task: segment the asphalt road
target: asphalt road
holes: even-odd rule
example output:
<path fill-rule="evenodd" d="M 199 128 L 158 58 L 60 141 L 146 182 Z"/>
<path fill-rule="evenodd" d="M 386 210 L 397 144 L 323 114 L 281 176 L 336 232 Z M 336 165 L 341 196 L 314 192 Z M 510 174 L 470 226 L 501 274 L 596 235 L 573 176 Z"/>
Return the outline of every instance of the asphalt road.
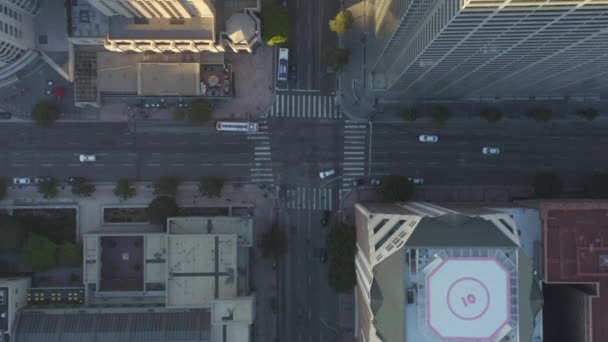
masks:
<path fill-rule="evenodd" d="M 186 132 L 156 133 L 132 133 L 126 124 L 114 123 L 61 123 L 49 128 L 41 128 L 33 124 L 17 124 L 7 123 L 0 126 L 0 169 L 3 176 L 18 177 L 52 176 L 60 179 L 72 176 L 82 176 L 93 181 L 107 181 L 122 178 L 131 178 L 139 180 L 152 180 L 163 175 L 174 175 L 186 180 L 196 180 L 202 176 L 220 176 L 226 179 L 246 181 L 250 179 L 251 168 L 255 167 L 254 149 L 258 140 L 252 140 L 250 135 L 221 133 L 210 127 L 201 128 L 199 133 Z M 93 163 L 80 163 L 79 154 L 96 154 L 97 160 Z"/>

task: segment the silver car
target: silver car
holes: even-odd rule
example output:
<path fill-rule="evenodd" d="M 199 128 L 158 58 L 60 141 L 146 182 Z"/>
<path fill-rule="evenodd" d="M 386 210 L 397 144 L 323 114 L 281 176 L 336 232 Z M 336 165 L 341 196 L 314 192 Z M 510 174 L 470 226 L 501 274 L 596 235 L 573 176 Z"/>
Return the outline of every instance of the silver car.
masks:
<path fill-rule="evenodd" d="M 30 178 L 26 178 L 22 177 L 20 178 L 15 178 L 13 179 L 13 183 L 16 185 L 29 185 L 31 182 Z"/>
<path fill-rule="evenodd" d="M 408 178 L 408 180 L 412 183 L 416 185 L 423 185 L 424 183 L 424 179 L 420 178 Z"/>
<path fill-rule="evenodd" d="M 438 141 L 438 136 L 434 135 L 420 135 L 419 137 L 419 141 L 425 143 L 434 143 Z"/>
<path fill-rule="evenodd" d="M 321 179 L 324 179 L 335 175 L 335 171 L 333 169 L 329 169 L 331 170 L 321 171 L 319 174 Z"/>
<path fill-rule="evenodd" d="M 81 154 L 79 157 L 80 162 L 95 162 L 96 160 L 96 156 L 94 155 L 89 155 Z"/>
<path fill-rule="evenodd" d="M 497 147 L 483 147 L 482 149 L 482 153 L 485 155 L 496 155 L 500 154 L 500 149 Z"/>

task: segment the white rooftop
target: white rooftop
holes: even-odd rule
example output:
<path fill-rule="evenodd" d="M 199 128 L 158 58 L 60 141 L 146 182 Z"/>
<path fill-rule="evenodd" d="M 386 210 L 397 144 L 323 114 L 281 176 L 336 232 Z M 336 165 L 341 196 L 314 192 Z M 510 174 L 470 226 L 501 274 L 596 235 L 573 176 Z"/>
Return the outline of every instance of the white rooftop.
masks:
<path fill-rule="evenodd" d="M 509 325 L 511 314 L 511 290 L 510 285 L 511 271 L 504 266 L 496 257 L 456 257 L 438 258 L 431 262 L 425 270 L 426 276 L 426 322 L 429 328 L 440 340 L 497 341 L 512 329 Z"/>

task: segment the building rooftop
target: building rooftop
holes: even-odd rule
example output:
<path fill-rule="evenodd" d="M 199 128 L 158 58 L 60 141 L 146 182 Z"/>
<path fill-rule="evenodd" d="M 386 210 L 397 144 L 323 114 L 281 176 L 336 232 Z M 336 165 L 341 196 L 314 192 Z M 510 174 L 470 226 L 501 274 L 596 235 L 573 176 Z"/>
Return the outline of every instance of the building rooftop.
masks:
<path fill-rule="evenodd" d="M 597 295 L 591 296 L 588 314 L 593 341 L 608 341 L 608 327 L 605 323 L 608 319 L 608 254 L 608 202 L 543 202 L 539 205 L 544 226 L 545 260 L 545 281 L 549 283 L 579 283 L 593 284 Z"/>
<path fill-rule="evenodd" d="M 78 37 L 105 38 L 108 33 L 108 17 L 89 4 L 88 1 L 71 1 L 72 7 L 71 13 L 72 17 L 72 32 L 71 36 Z"/>
<path fill-rule="evenodd" d="M 137 63 L 137 93 L 141 96 L 182 96 L 196 96 L 200 95 L 200 63 Z"/>
<path fill-rule="evenodd" d="M 253 221 L 251 217 L 237 217 L 217 216 L 215 217 L 177 217 L 168 219 L 168 230 L 173 234 L 236 234 L 238 238 L 239 247 L 251 247 L 253 239 L 252 236 L 252 229 Z"/>
<path fill-rule="evenodd" d="M 214 41 L 214 25 L 215 19 L 212 17 L 198 17 L 178 19 L 156 18 L 139 18 L 137 19 L 120 16 L 113 16 L 109 18 L 109 31 L 108 38 L 111 40 L 130 39 L 151 40 L 178 40 L 182 39 L 187 40 L 201 40 Z"/>

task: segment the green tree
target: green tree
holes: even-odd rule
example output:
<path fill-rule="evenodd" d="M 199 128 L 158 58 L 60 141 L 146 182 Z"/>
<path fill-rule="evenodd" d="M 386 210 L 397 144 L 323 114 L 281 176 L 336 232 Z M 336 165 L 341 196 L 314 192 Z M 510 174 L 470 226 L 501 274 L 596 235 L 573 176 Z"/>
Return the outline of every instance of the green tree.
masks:
<path fill-rule="evenodd" d="M 276 260 L 278 259 L 287 252 L 288 245 L 287 238 L 283 230 L 276 225 L 273 225 L 265 231 L 262 235 L 260 239 L 259 245 L 262 251 L 262 257 L 271 257 Z"/>
<path fill-rule="evenodd" d="M 148 214 L 150 222 L 154 224 L 166 224 L 168 218 L 177 216 L 178 212 L 178 206 L 174 197 L 162 195 L 154 198 L 150 203 L 148 207 Z"/>
<path fill-rule="evenodd" d="M 596 173 L 583 178 L 583 189 L 586 196 L 592 198 L 608 198 L 608 173 Z"/>
<path fill-rule="evenodd" d="M 331 67 L 335 72 L 340 72 L 346 64 L 348 64 L 350 56 L 350 50 L 337 47 L 335 47 L 328 50 L 326 54 L 327 65 Z"/>
<path fill-rule="evenodd" d="M 527 112 L 527 116 L 538 122 L 548 122 L 552 119 L 553 115 L 551 109 L 546 107 L 535 107 Z"/>
<path fill-rule="evenodd" d="M 503 115 L 502 111 L 497 107 L 488 107 L 482 110 L 480 114 L 481 117 L 485 119 L 490 123 L 495 123 L 501 120 Z"/>
<path fill-rule="evenodd" d="M 82 266 L 82 245 L 69 242 L 62 242 L 57 248 L 55 252 L 55 256 L 56 264 L 64 266 Z"/>
<path fill-rule="evenodd" d="M 214 177 L 201 177 L 199 184 L 199 191 L 203 196 L 212 197 L 220 197 L 224 184 L 224 180 L 220 178 Z"/>
<path fill-rule="evenodd" d="M 433 122 L 438 125 L 445 125 L 446 122 L 452 117 L 452 113 L 446 107 L 442 106 L 438 106 L 434 108 L 433 107 L 432 114 L 431 112 Z"/>
<path fill-rule="evenodd" d="M 116 186 L 113 191 L 114 195 L 124 200 L 134 197 L 136 194 L 136 189 L 134 185 L 132 180 L 126 179 L 121 179 L 117 182 Z"/>
<path fill-rule="evenodd" d="M 212 109 L 210 103 L 204 100 L 196 100 L 192 101 L 185 111 L 185 118 L 193 124 L 196 125 L 203 125 L 209 122 L 212 118 Z"/>
<path fill-rule="evenodd" d="M 59 190 L 57 181 L 53 178 L 49 178 L 51 179 L 46 179 L 41 182 L 37 185 L 39 193 L 45 198 L 53 198 L 57 196 Z"/>
<path fill-rule="evenodd" d="M 77 179 L 72 185 L 72 192 L 74 195 L 78 195 L 86 197 L 90 197 L 96 190 L 96 189 L 95 185 L 87 182 L 86 180 L 82 179 Z"/>
<path fill-rule="evenodd" d="M 534 192 L 537 197 L 542 198 L 556 198 L 560 196 L 562 192 L 563 185 L 561 179 L 557 173 L 551 172 L 544 172 L 536 175 L 534 179 Z"/>
<path fill-rule="evenodd" d="M 414 185 L 407 177 L 395 175 L 389 175 L 383 177 L 381 181 L 380 191 L 385 201 L 391 202 L 404 201 L 408 201 L 413 195 L 415 190 Z"/>
<path fill-rule="evenodd" d="M 351 11 L 347 10 L 343 10 L 337 13 L 335 18 L 330 20 L 329 23 L 330 29 L 338 34 L 338 36 L 342 36 L 346 32 L 351 29 L 354 21 L 353 15 Z"/>
<path fill-rule="evenodd" d="M 276 45 L 282 43 L 287 42 L 289 34 L 289 17 L 287 9 L 275 4 L 271 4 L 263 7 L 262 12 L 262 30 L 263 40 L 269 45 Z"/>
<path fill-rule="evenodd" d="M 594 120 L 599 114 L 598 110 L 592 107 L 588 107 L 586 108 L 582 108 L 577 111 L 577 114 L 582 117 L 590 121 Z"/>
<path fill-rule="evenodd" d="M 413 107 L 409 107 L 411 108 L 404 109 L 401 113 L 401 116 L 404 121 L 412 122 L 416 121 L 419 117 L 419 115 L 417 109 Z"/>
<path fill-rule="evenodd" d="M 185 109 L 180 107 L 176 107 L 173 111 L 173 116 L 175 120 L 183 120 L 187 118 Z"/>
<path fill-rule="evenodd" d="M 32 119 L 37 123 L 42 126 L 49 126 L 55 122 L 60 117 L 61 111 L 60 107 L 55 101 L 47 100 L 42 100 L 37 103 L 34 107 L 32 111 Z"/>
<path fill-rule="evenodd" d="M 14 217 L 12 216 L 2 214 L 0 217 L 0 252 L 16 252 L 20 251 L 26 239 L 26 230 L 23 224 Z"/>
<path fill-rule="evenodd" d="M 177 195 L 180 182 L 178 178 L 169 176 L 161 177 L 155 180 L 154 185 L 154 195 L 164 195 L 171 196 L 175 197 Z"/>
<path fill-rule="evenodd" d="M 329 259 L 328 280 L 330 287 L 337 292 L 344 293 L 350 292 L 356 284 L 356 277 L 354 260 L 356 251 L 356 240 L 355 227 L 341 223 L 333 225 L 326 237 L 326 247 Z"/>
<path fill-rule="evenodd" d="M 4 177 L 0 177 L 0 201 L 4 199 L 6 195 L 8 187 L 8 180 Z"/>
<path fill-rule="evenodd" d="M 23 249 L 23 256 L 25 264 L 34 272 L 39 272 L 47 270 L 53 266 L 55 261 L 54 259 L 56 246 L 51 240 L 41 235 L 30 233 Z"/>

